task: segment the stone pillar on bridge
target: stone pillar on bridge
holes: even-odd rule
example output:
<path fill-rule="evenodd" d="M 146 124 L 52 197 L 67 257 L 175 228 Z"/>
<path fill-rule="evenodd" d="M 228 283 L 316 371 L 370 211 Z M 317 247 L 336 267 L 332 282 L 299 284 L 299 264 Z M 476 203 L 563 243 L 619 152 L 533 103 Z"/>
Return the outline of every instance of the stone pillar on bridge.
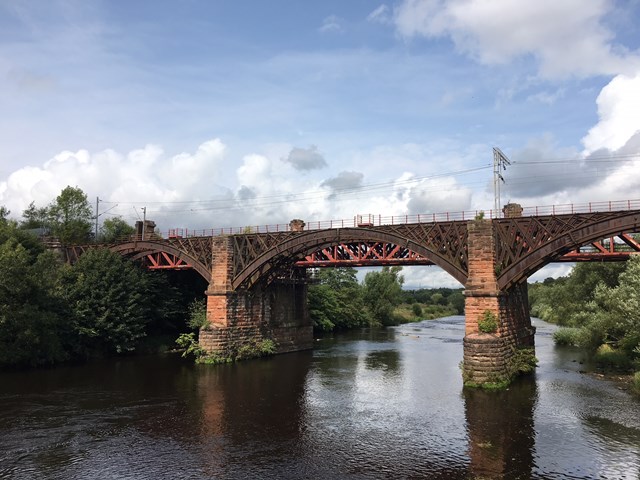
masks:
<path fill-rule="evenodd" d="M 214 239 L 212 250 L 212 270 L 211 281 L 207 290 L 207 318 L 210 324 L 199 332 L 199 343 L 208 352 L 224 358 L 234 358 L 251 355 L 258 352 L 268 339 L 274 342 L 277 354 L 311 348 L 313 340 L 311 323 L 307 306 L 307 286 L 304 280 L 275 280 L 268 285 L 258 284 L 247 290 L 232 290 L 233 268 L 233 248 L 231 238 L 227 236 L 221 236 Z"/>
<path fill-rule="evenodd" d="M 534 329 L 531 325 L 528 302 L 528 291 L 526 281 L 501 291 L 498 287 L 495 257 L 496 249 L 493 221 L 489 220 L 475 220 L 468 223 L 468 278 L 465 288 L 465 327 L 463 373 L 465 382 L 476 384 L 499 382 L 510 379 L 513 373 L 513 357 L 519 348 L 534 346 Z M 479 323 L 492 319 L 496 320 L 498 326 L 494 333 L 480 332 Z M 522 209 L 517 205 L 505 206 L 505 214 L 520 216 Z"/>

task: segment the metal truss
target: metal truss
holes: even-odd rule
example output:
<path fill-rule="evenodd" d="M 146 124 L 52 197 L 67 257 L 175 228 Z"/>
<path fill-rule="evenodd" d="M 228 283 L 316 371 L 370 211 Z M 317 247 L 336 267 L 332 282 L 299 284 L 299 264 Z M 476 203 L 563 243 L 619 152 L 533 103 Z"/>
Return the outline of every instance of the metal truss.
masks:
<path fill-rule="evenodd" d="M 466 221 L 389 225 L 376 227 L 328 229 L 302 232 L 289 232 L 232 236 L 234 252 L 233 288 L 247 288 L 262 279 L 268 281 L 282 271 L 300 266 L 321 266 L 322 262 L 340 259 L 343 265 L 359 265 L 432 264 L 440 266 L 464 285 L 467 275 L 467 234 Z"/>
<path fill-rule="evenodd" d="M 595 241 L 571 251 L 555 260 L 557 262 L 575 262 L 604 261 L 622 261 L 626 260 L 632 255 L 640 253 L 640 243 L 629 234 L 625 233 L 621 234 L 597 241 Z"/>
<path fill-rule="evenodd" d="M 640 232 L 640 211 L 624 211 L 619 212 L 585 213 L 532 217 L 520 217 L 493 220 L 496 249 L 496 273 L 498 277 L 498 286 L 501 290 L 521 281 L 546 264 L 555 261 L 585 245 L 602 243 L 603 238 L 621 235 L 625 232 Z"/>
<path fill-rule="evenodd" d="M 213 237 L 192 237 L 188 238 L 157 239 L 141 241 L 136 240 L 114 244 L 74 246 L 69 246 L 64 249 L 66 263 L 75 263 L 82 254 L 91 248 L 107 248 L 132 260 L 141 260 L 149 269 L 173 269 L 194 268 L 208 283 L 211 279 L 212 263 L 212 251 Z"/>
<path fill-rule="evenodd" d="M 353 243 L 342 243 L 324 248 L 305 256 L 306 259 L 295 262 L 295 266 L 308 268 L 321 267 L 351 267 L 397 265 L 433 265 L 432 261 L 400 245 L 382 242 L 355 242 Z"/>
<path fill-rule="evenodd" d="M 147 253 L 145 252 L 140 255 L 136 255 L 132 260 L 142 259 L 144 265 L 150 270 L 169 269 L 173 270 L 188 269 L 194 268 L 192 264 L 186 262 L 182 259 L 175 255 L 164 252 L 153 252 Z"/>
<path fill-rule="evenodd" d="M 299 232 L 247 233 L 228 236 L 232 259 L 232 288 L 248 288 L 259 282 L 298 277 L 300 269 L 328 266 L 438 265 L 464 285 L 468 275 L 468 234 L 466 221 L 444 221 L 438 222 L 322 229 Z M 547 263 L 558 261 L 606 261 L 623 260 L 640 251 L 640 242 L 629 234 L 640 231 L 640 210 L 630 211 L 569 214 L 493 219 L 496 258 L 495 269 L 498 280 L 498 288 L 502 290 L 522 281 Z M 177 237 L 166 239 L 133 240 L 116 244 L 63 247 L 67 263 L 74 263 L 87 249 L 105 247 L 132 260 L 142 260 L 150 269 L 178 269 L 193 268 L 209 282 L 212 270 L 214 237 Z"/>

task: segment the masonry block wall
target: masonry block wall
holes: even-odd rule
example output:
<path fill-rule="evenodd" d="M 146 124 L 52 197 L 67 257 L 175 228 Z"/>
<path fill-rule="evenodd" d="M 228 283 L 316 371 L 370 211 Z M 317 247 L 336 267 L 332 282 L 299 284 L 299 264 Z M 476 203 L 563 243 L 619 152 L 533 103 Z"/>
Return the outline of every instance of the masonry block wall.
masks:
<path fill-rule="evenodd" d="M 464 374 L 466 379 L 478 383 L 494 381 L 507 375 L 510 360 L 516 347 L 533 346 L 533 329 L 530 322 L 526 282 L 512 287 L 505 291 L 499 291 L 497 284 L 497 277 L 495 269 L 495 237 L 493 233 L 493 223 L 489 220 L 477 220 L 468 223 L 468 264 L 469 274 L 465 290 L 465 307 Z M 492 334 L 479 332 L 478 323 L 485 315 L 487 311 L 493 314 L 498 321 L 498 331 Z"/>
<path fill-rule="evenodd" d="M 213 250 L 212 278 L 207 293 L 207 317 L 210 326 L 200 331 L 199 343 L 208 352 L 229 356 L 244 346 L 254 346 L 267 339 L 273 340 L 277 347 L 277 353 L 308 349 L 312 347 L 312 327 L 306 302 L 307 288 L 305 284 L 297 283 L 280 283 L 276 281 L 268 285 L 259 284 L 248 290 L 232 290 L 231 284 L 232 278 L 233 253 L 231 241 L 228 237 L 220 237 L 214 241 Z"/>

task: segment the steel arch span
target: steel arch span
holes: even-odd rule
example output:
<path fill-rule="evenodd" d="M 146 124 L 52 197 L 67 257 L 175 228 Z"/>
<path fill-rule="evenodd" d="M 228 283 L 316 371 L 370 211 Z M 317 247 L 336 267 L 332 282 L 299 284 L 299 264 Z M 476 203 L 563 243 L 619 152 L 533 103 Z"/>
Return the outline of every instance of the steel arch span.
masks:
<path fill-rule="evenodd" d="M 592 213 L 582 213 L 548 216 L 510 218 L 493 220 L 495 228 L 496 262 L 497 283 L 500 289 L 505 289 L 524 280 L 541 268 L 549 263 L 560 260 L 562 256 L 584 245 L 595 242 L 606 237 L 615 236 L 630 239 L 624 232 L 640 232 L 640 211 L 631 211 Z"/>
<path fill-rule="evenodd" d="M 275 276 L 276 272 L 295 267 L 297 262 L 302 262 L 299 266 L 312 266 L 304 261 L 315 253 L 325 251 L 331 247 L 351 245 L 352 246 L 376 243 L 388 245 L 403 250 L 408 257 L 401 263 L 418 265 L 433 264 L 439 266 L 464 285 L 467 279 L 466 256 L 466 222 L 442 222 L 438 224 L 414 224 L 372 228 L 343 228 L 301 232 L 293 234 L 289 233 L 270 246 L 265 243 L 264 248 L 254 248 L 258 240 L 254 234 L 251 249 L 245 242 L 252 236 L 235 237 L 234 258 L 244 258 L 245 262 L 236 264 L 232 285 L 234 289 L 251 287 L 261 279 Z M 397 261 L 387 257 L 386 261 L 379 259 L 377 264 L 392 264 Z M 247 258 L 250 251 L 254 254 Z"/>
<path fill-rule="evenodd" d="M 118 253 L 132 260 L 145 260 L 152 269 L 170 268 L 174 269 L 185 268 L 193 268 L 209 283 L 211 279 L 211 239 L 203 236 L 203 238 L 159 240 L 135 241 L 115 245 L 108 247 L 112 251 Z"/>

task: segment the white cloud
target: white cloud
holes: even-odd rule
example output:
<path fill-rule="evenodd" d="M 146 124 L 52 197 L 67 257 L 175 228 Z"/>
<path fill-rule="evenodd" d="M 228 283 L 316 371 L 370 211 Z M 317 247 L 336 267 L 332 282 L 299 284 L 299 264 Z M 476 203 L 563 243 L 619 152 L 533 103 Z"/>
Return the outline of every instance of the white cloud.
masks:
<path fill-rule="evenodd" d="M 449 274 L 437 266 L 411 266 L 403 268 L 402 273 L 405 279 L 404 286 L 405 289 L 433 288 L 462 288 L 462 285 Z"/>
<path fill-rule="evenodd" d="M 332 32 L 335 33 L 339 33 L 345 31 L 343 26 L 344 20 L 336 15 L 330 15 L 323 20 L 322 24 L 319 28 L 320 33 L 328 33 Z"/>
<path fill-rule="evenodd" d="M 612 10 L 612 4 L 604 0 L 595 0 L 587 2 L 580 0 L 543 0 L 525 2 L 520 0 L 404 0 L 395 11 L 395 21 L 398 32 L 406 38 L 417 36 L 433 37 L 449 37 L 460 52 L 467 54 L 485 64 L 503 64 L 524 56 L 534 56 L 539 63 L 540 76 L 546 77 L 585 76 L 599 74 L 615 74 L 632 71 L 640 65 L 640 58 L 636 52 L 632 53 L 613 43 L 614 34 L 603 23 L 603 17 Z"/>
<path fill-rule="evenodd" d="M 591 128 L 588 133 L 582 140 L 585 147 L 585 153 L 590 153 L 603 148 L 611 150 L 616 150 L 624 146 L 627 141 L 640 129 L 640 69 L 634 76 L 618 75 L 606 86 L 602 90 L 597 99 L 599 120 L 598 124 Z"/>
<path fill-rule="evenodd" d="M 367 17 L 367 21 L 375 23 L 380 23 L 385 24 L 390 21 L 390 10 L 388 6 L 384 4 L 382 4 L 371 12 Z"/>
<path fill-rule="evenodd" d="M 0 183 L 0 204 L 7 206 L 15 217 L 19 217 L 22 211 L 33 201 L 39 206 L 46 206 L 68 185 L 80 187 L 88 196 L 91 201 L 97 196 L 111 205 L 121 204 L 114 212 L 136 219 L 131 210 L 135 202 L 140 202 L 139 208 L 149 203 L 149 214 L 165 215 L 167 208 L 152 207 L 157 202 L 166 203 L 210 198 L 222 190 L 216 186 L 226 147 L 216 139 L 201 144 L 195 154 L 184 153 L 168 158 L 164 157 L 162 149 L 153 144 L 124 155 L 108 149 L 94 154 L 82 149 L 76 152 L 63 151 L 38 167 L 28 166 L 17 170 L 9 175 L 6 181 Z"/>

